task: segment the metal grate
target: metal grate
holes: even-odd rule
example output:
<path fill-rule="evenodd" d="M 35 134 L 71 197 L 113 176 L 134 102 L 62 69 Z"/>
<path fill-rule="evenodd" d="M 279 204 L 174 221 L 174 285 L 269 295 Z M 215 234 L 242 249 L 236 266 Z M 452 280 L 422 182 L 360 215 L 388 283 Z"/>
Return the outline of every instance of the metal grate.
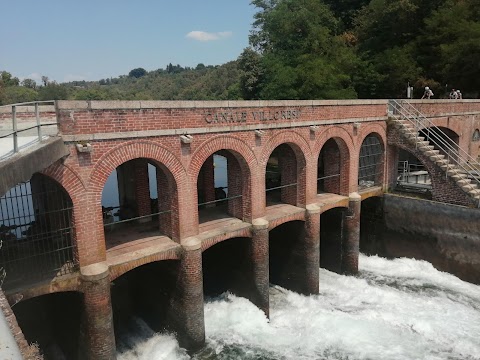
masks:
<path fill-rule="evenodd" d="M 0 265 L 6 273 L 3 286 L 6 289 L 24 285 L 73 272 L 77 267 L 77 262 L 74 252 L 74 229 L 72 221 L 72 202 L 62 188 L 53 181 L 42 175 L 34 175 L 31 181 L 17 185 L 0 199 L 0 239 L 2 243 L 0 250 Z"/>
<path fill-rule="evenodd" d="M 360 150 L 359 163 L 358 184 L 360 189 L 367 188 L 372 186 L 379 185 L 382 177 L 383 169 L 383 148 L 378 138 L 374 135 L 369 135 L 363 142 Z"/>

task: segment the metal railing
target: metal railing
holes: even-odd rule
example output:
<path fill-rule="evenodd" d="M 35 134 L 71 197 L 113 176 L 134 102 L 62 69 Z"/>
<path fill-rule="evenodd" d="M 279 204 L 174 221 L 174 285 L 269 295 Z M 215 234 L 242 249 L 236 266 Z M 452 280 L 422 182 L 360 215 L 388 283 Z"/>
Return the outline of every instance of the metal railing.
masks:
<path fill-rule="evenodd" d="M 423 130 L 425 134 L 426 140 L 443 153 L 448 164 L 454 165 L 460 170 L 465 173 L 473 183 L 467 184 L 464 186 L 470 186 L 471 190 L 475 190 L 480 189 L 480 164 L 469 154 L 456 143 L 444 132 L 431 121 L 427 118 L 417 109 L 407 101 L 403 100 L 392 100 L 389 101 L 389 105 L 392 110 L 392 114 L 397 120 L 399 115 L 401 120 L 406 120 L 412 125 L 418 137 L 419 130 Z M 447 166 L 446 175 L 448 170 Z"/>
<path fill-rule="evenodd" d="M 12 137 L 13 143 L 13 154 L 18 153 L 19 149 L 18 137 L 20 133 L 34 129 L 37 129 L 37 139 L 39 143 L 43 140 L 42 127 L 47 126 L 58 125 L 57 121 L 50 123 L 41 123 L 40 110 L 40 105 L 55 105 L 55 101 L 51 100 L 49 101 L 40 101 L 19 103 L 11 104 L 0 106 L 0 109 L 5 108 L 11 108 L 12 126 L 12 131 L 2 135 L 0 135 L 0 139 L 5 138 Z M 18 127 L 17 111 L 19 107 L 24 107 L 26 106 L 33 106 L 35 114 L 36 125 L 35 125 L 20 129 Z"/>
<path fill-rule="evenodd" d="M 430 184 L 430 176 L 428 172 L 425 168 L 423 164 L 413 164 L 408 161 L 400 161 L 398 169 L 397 184 L 407 183 L 408 184 Z"/>
<path fill-rule="evenodd" d="M 75 271 L 78 263 L 75 255 L 76 249 L 74 243 L 74 225 L 72 220 L 73 206 L 70 199 L 58 186 L 42 176 L 37 176 L 34 182 L 20 183 L 0 198 L 0 258 L 0 268 L 4 269 L 6 273 L 4 285 L 5 289 L 29 284 L 35 281 L 68 274 Z"/>

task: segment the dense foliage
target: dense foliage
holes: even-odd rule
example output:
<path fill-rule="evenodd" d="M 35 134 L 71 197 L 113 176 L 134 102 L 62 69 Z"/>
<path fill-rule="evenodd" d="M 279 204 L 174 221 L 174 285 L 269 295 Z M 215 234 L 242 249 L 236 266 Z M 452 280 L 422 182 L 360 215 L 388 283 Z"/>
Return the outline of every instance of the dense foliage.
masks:
<path fill-rule="evenodd" d="M 88 82 L 82 81 L 58 84 L 43 76 L 41 85 L 30 79 L 19 80 L 6 71 L 0 72 L 0 104 L 50 99 L 99 100 L 121 99 L 171 100 L 280 99 L 324 99 L 404 97 L 407 85 L 415 86 L 415 97 L 420 97 L 424 86 L 431 86 L 436 97 L 445 97 L 451 88 L 460 88 L 465 97 L 478 97 L 480 85 L 480 1 L 475 0 L 252 0 L 252 4 L 257 8 L 250 36 L 250 46 L 241 53 L 238 59 L 220 66 L 207 66 L 200 64 L 193 68 L 169 64 L 164 68 L 149 72 L 142 68 L 137 68 L 120 77 Z"/>

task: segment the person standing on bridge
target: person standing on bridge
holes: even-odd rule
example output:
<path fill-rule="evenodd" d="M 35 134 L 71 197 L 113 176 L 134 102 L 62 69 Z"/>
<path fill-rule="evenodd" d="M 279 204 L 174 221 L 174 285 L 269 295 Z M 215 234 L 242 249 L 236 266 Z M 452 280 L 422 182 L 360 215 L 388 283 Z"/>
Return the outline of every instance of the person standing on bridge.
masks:
<path fill-rule="evenodd" d="M 431 89 L 427 86 L 425 87 L 425 91 L 421 99 L 429 99 L 434 95 Z"/>

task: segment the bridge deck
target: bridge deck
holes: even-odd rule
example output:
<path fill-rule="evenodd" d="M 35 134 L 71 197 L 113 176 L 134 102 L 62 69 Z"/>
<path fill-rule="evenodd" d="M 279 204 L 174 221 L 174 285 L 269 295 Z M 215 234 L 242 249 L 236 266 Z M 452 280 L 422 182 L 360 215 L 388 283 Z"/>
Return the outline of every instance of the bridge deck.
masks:
<path fill-rule="evenodd" d="M 158 222 L 153 221 L 148 223 L 138 224 L 131 224 L 120 226 L 116 229 L 115 228 L 105 234 L 107 250 L 107 265 L 114 266 L 127 263 L 133 261 L 137 261 L 148 256 L 157 255 L 180 247 L 180 245 L 166 236 L 159 233 Z"/>

